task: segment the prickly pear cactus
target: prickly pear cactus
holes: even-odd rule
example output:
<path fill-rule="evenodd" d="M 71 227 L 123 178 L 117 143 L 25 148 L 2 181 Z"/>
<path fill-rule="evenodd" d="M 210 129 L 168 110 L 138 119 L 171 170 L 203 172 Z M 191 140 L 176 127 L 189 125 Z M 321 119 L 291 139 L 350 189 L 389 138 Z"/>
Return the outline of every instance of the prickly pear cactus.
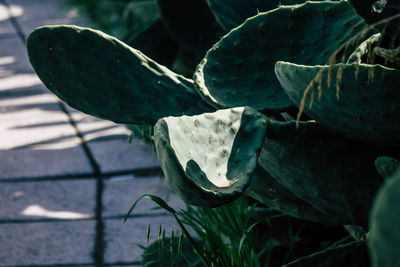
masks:
<path fill-rule="evenodd" d="M 303 219 L 310 221 L 322 223 L 328 225 L 332 224 L 333 221 L 338 222 L 334 215 L 327 215 L 327 213 L 323 214 L 311 205 L 302 199 L 297 197 L 290 191 L 275 180 L 264 168 L 258 164 L 253 174 L 252 180 L 247 190 L 246 188 L 245 194 L 250 197 L 269 207 L 280 211 L 285 214 L 292 216 L 296 218 Z"/>
<path fill-rule="evenodd" d="M 291 6 L 285 6 L 263 13 L 251 18 L 225 36 L 209 50 L 206 56 L 198 66 L 194 77 L 196 88 L 205 101 L 216 108 L 242 106 L 251 106 L 259 110 L 280 110 L 293 105 L 280 85 L 274 73 L 275 62 L 279 60 L 288 60 L 292 62 L 303 64 L 322 64 L 328 61 L 330 57 L 338 47 L 367 26 L 346 1 L 336 2 L 326 1 L 328 2 L 307 2 L 301 5 Z"/>
<path fill-rule="evenodd" d="M 385 179 L 386 179 L 392 176 L 400 166 L 400 160 L 387 156 L 379 156 L 375 161 L 375 166 L 379 174 Z"/>
<path fill-rule="evenodd" d="M 210 207 L 214 207 L 231 201 L 240 196 L 250 183 L 252 174 L 256 166 L 258 154 L 263 141 L 267 124 L 267 118 L 258 112 L 248 107 L 240 107 L 195 116 L 171 117 L 160 119 L 155 126 L 155 140 L 157 151 L 162 168 L 170 185 L 177 190 L 185 201 L 191 204 Z"/>
<path fill-rule="evenodd" d="M 31 63 L 39 77 L 48 88 L 70 105 L 86 113 L 118 122 L 130 124 L 155 124 L 154 136 L 158 157 L 169 184 L 190 204 L 213 207 L 227 203 L 244 194 L 285 214 L 304 220 L 329 225 L 353 224 L 345 227 L 352 233 L 367 227 L 369 216 L 371 233 L 367 241 L 370 247 L 374 266 L 398 266 L 396 251 L 400 237 L 397 203 L 399 178 L 397 170 L 399 165 L 400 103 L 398 56 L 396 35 L 390 35 L 394 43 L 387 46 L 387 33 L 398 32 L 398 25 L 391 20 L 386 32 L 377 26 L 381 33 L 366 41 L 367 36 L 378 33 L 366 24 L 376 22 L 376 18 L 369 19 L 360 1 L 344 1 L 319 1 L 290 6 L 281 6 L 263 13 L 255 12 L 252 4 L 238 12 L 246 1 L 233 1 L 231 6 L 223 6 L 221 1 L 207 0 L 208 6 L 218 22 L 228 33 L 214 44 L 197 67 L 193 81 L 177 74 L 115 38 L 94 30 L 72 26 L 48 26 L 37 29 L 29 36 L 27 47 Z M 357 241 L 336 243 L 322 251 L 298 259 L 286 266 L 347 266 L 366 266 L 365 240 L 353 233 Z M 188 44 L 185 49 L 204 50 L 211 39 L 204 38 L 205 43 L 192 42 L 204 33 L 186 32 L 176 25 L 179 17 L 163 23 L 177 42 Z M 382 12 L 397 10 L 396 1 L 375 1 L 384 8 Z M 350 57 L 349 63 L 332 64 L 333 59 Z M 250 10 L 255 15 L 241 23 L 246 10 Z M 151 28 L 142 32 L 144 39 L 151 40 Z M 298 108 L 307 115 L 294 120 Z M 374 203 L 374 196 L 386 179 L 385 183 Z M 374 59 L 364 61 L 370 54 L 377 55 Z M 210 29 L 200 23 L 199 29 Z M 159 1 L 161 8 L 167 2 Z M 356 12 L 366 17 L 366 22 Z"/>
<path fill-rule="evenodd" d="M 219 23 L 226 32 L 241 24 L 248 18 L 258 14 L 259 12 L 263 12 L 271 10 L 276 8 L 282 5 L 290 5 L 304 3 L 304 0 L 286 0 L 282 1 L 276 0 L 234 0 L 229 1 L 229 4 L 222 0 L 207 0 L 208 5 Z"/>
<path fill-rule="evenodd" d="M 326 249 L 322 251 L 300 258 L 282 267 L 304 267 L 308 266 L 329 267 L 335 266 L 348 267 L 363 267 L 368 266 L 369 262 L 367 257 L 368 253 L 365 241 L 354 241 L 349 243 L 339 244 L 334 244 Z"/>
<path fill-rule="evenodd" d="M 34 69 L 46 87 L 71 106 L 92 115 L 119 123 L 136 124 L 144 123 L 153 124 L 160 118 L 165 116 L 186 114 L 191 115 L 213 110 L 203 103 L 194 90 L 192 81 L 174 73 L 165 67 L 155 62 L 137 50 L 132 48 L 115 38 L 95 30 L 73 26 L 46 26 L 35 30 L 30 35 L 27 42 L 27 48 L 30 61 Z"/>
<path fill-rule="evenodd" d="M 299 122 L 296 126 L 296 122 L 273 122 L 269 125 L 261 152 L 258 159 L 259 165 L 263 168 L 282 186 L 297 198 L 302 200 L 312 207 L 320 215 L 308 218 L 321 223 L 333 225 L 350 224 L 367 225 L 368 215 L 376 192 L 384 181 L 375 170 L 374 161 L 379 153 L 379 149 L 341 136 L 333 133 L 320 126 L 315 122 Z M 252 180 L 257 188 L 257 180 Z"/>
<path fill-rule="evenodd" d="M 400 265 L 400 259 L 398 254 L 400 243 L 400 232 L 399 228 L 400 222 L 400 210 L 399 206 L 400 200 L 400 171 L 398 171 L 389 178 L 383 187 L 382 187 L 377 196 L 370 217 L 370 233 L 368 241 L 371 253 L 372 265 L 374 267 L 392 267 Z"/>
<path fill-rule="evenodd" d="M 284 62 L 277 62 L 275 68 L 276 75 L 285 91 L 292 101 L 298 105 L 303 105 L 305 113 L 316 120 L 322 125 L 334 131 L 354 139 L 377 144 L 400 146 L 400 123 L 399 119 L 400 105 L 398 101 L 400 97 L 399 84 L 400 70 L 377 65 L 337 64 L 333 66 L 307 66 Z M 302 103 L 303 99 L 307 101 Z"/>

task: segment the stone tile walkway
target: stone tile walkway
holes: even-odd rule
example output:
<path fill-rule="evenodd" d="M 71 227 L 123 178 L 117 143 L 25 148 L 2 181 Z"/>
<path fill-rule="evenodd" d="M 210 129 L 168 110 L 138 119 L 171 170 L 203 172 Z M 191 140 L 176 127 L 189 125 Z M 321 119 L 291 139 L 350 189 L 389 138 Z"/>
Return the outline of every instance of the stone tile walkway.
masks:
<path fill-rule="evenodd" d="M 168 198 L 171 206 L 182 207 L 182 202 L 170 193 L 162 177 L 156 157 L 151 148 L 140 140 L 134 139 L 132 143 L 128 143 L 129 131 L 124 127 L 83 114 L 65 105 L 44 87 L 31 68 L 25 49 L 26 36 L 36 27 L 52 24 L 73 24 L 83 26 L 89 25 L 72 10 L 66 8 L 62 0 L 0 0 L 0 267 L 32 266 L 141 266 L 141 249 L 136 244 L 145 244 L 148 225 L 153 230 L 150 238 L 155 240 L 160 223 L 167 231 L 178 229 L 173 219 L 160 210 L 154 210 L 154 204 L 145 199 L 125 225 L 121 222 L 135 199 L 146 193 Z"/>

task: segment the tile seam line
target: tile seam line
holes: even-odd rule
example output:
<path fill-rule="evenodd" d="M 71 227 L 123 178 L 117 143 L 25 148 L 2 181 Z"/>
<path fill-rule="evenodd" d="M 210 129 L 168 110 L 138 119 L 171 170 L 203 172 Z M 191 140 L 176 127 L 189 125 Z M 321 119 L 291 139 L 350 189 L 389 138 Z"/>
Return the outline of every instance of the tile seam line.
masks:
<path fill-rule="evenodd" d="M 85 151 L 86 156 L 87 156 L 92 168 L 94 169 L 96 177 L 97 176 L 101 176 L 101 172 L 99 166 L 95 160 L 90 150 L 87 146 L 83 136 L 80 132 L 78 128 L 72 118 L 71 115 L 66 108 L 63 102 L 57 98 L 57 103 L 61 109 L 62 111 L 68 118 L 69 123 L 71 124 L 75 131 L 75 133 L 80 140 L 80 143 Z M 24 46 L 26 46 L 26 36 L 21 27 L 16 17 L 11 13 L 10 6 L 7 1 L 8 0 L 0 0 L 0 3 L 3 3 L 6 7 L 7 11 L 9 15 L 9 19 L 17 33 Z"/>
<path fill-rule="evenodd" d="M 57 103 L 59 107 L 60 107 L 62 111 L 68 118 L 69 124 L 74 128 L 75 132 L 75 133 L 79 139 L 82 146 L 84 150 L 85 154 L 89 161 L 91 166 L 94 170 L 96 176 L 101 176 L 101 172 L 100 168 L 88 146 L 87 145 L 85 140 L 82 134 L 79 130 L 75 122 L 65 106 L 65 105 L 58 97 L 57 99 Z M 26 36 L 21 27 L 16 17 L 13 16 L 11 12 L 10 7 L 7 1 L 8 0 L 0 0 L 0 3 L 3 3 L 6 7 L 9 14 L 9 17 L 10 21 L 17 32 L 24 46 L 26 46 Z"/>
<path fill-rule="evenodd" d="M 69 124 L 73 127 L 76 135 L 80 139 L 80 144 L 91 166 L 94 171 L 94 175 L 97 181 L 96 184 L 96 200 L 95 198 L 96 206 L 95 211 L 96 229 L 96 233 L 94 243 L 93 259 L 96 267 L 102 267 L 104 258 L 104 225 L 102 217 L 102 196 L 104 184 L 103 180 L 103 176 L 99 165 L 96 160 L 85 139 L 83 135 L 80 131 L 68 110 L 67 109 L 65 104 L 57 97 L 57 103 L 64 114 L 67 116 Z"/>
<path fill-rule="evenodd" d="M 74 129 L 76 136 L 79 138 L 81 147 L 82 147 L 87 158 L 91 166 L 95 173 L 95 177 L 97 178 L 96 193 L 96 209 L 95 213 L 96 225 L 96 234 L 94 242 L 93 260 L 94 260 L 96 266 L 100 267 L 103 266 L 104 254 L 104 242 L 103 238 L 104 228 L 102 218 L 102 198 L 103 184 L 101 170 L 85 140 L 83 135 L 79 130 L 75 122 L 62 101 L 57 98 L 57 103 L 63 113 L 67 116 L 69 123 Z M 26 47 L 26 36 L 21 27 L 18 21 L 11 12 L 10 6 L 6 0 L 0 0 L 0 3 L 3 3 L 6 7 L 7 11 L 9 15 L 9 19 L 11 23 L 16 31 L 20 39 Z"/>
<path fill-rule="evenodd" d="M 23 43 L 25 46 L 26 42 L 26 36 L 16 18 L 12 13 L 10 7 L 10 6 L 7 1 L 8 0 L 0 0 L 0 4 L 1 2 L 4 6 L 5 5 L 7 12 L 9 16 L 9 20 L 16 32 L 19 38 Z"/>
<path fill-rule="evenodd" d="M 95 217 L 93 216 L 87 218 L 65 219 L 57 219 L 43 218 L 33 219 L 35 218 L 27 219 L 0 219 L 0 225 L 15 224 L 25 224 L 48 223 L 61 223 L 80 222 L 95 221 Z M 133 220 L 145 218 L 157 218 L 162 217 L 171 216 L 171 214 L 166 212 L 160 212 L 148 213 L 142 212 L 134 215 L 130 215 L 128 218 L 129 220 Z M 107 215 L 102 217 L 103 221 L 120 220 L 122 226 L 126 215 Z"/>
<path fill-rule="evenodd" d="M 68 180 L 73 179 L 77 180 L 86 179 L 96 179 L 96 173 L 76 173 L 78 174 L 56 175 L 43 176 L 33 177 L 23 177 L 25 176 L 17 177 L 6 178 L 4 177 L 0 177 L 0 184 L 5 183 L 14 183 L 33 182 L 38 181 L 61 180 Z M 157 177 L 158 178 L 160 177 L 165 178 L 161 168 L 159 167 L 151 167 L 147 168 L 134 169 L 118 171 L 102 172 L 101 175 L 103 180 L 109 180 L 114 178 L 115 176 L 132 175 L 135 177 L 131 179 L 144 179 Z"/>
<path fill-rule="evenodd" d="M 33 264 L 27 265 L 0 265 L 0 267 L 81 267 L 85 266 L 92 267 L 93 265 L 93 263 L 72 263 L 68 264 L 68 263 L 66 264 L 56 264 L 38 265 L 31 265 Z"/>
<path fill-rule="evenodd" d="M 69 263 L 65 264 L 58 264 L 38 265 L 0 265 L 0 267 L 84 267 L 82 266 L 92 267 L 93 265 L 93 263 Z M 141 262 L 139 261 L 132 261 L 130 262 L 123 262 L 109 263 L 105 263 L 104 266 L 105 267 L 113 266 L 118 265 L 125 266 L 129 266 L 133 265 L 134 266 L 141 266 Z"/>

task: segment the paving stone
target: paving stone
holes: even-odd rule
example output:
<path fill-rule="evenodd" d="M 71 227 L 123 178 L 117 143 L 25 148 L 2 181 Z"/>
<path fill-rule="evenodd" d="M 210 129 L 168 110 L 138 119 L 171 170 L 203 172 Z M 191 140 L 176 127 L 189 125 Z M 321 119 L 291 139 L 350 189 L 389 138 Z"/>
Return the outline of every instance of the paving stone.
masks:
<path fill-rule="evenodd" d="M 26 82 L 26 86 L 22 86 L 19 88 L 13 88 L 11 89 L 7 84 L 8 89 L 4 90 L 0 90 L 0 103 L 5 100 L 13 98 L 29 97 L 44 94 L 50 94 L 40 85 L 35 85 L 31 86 L 27 83 L 33 81 L 27 81 L 33 76 L 22 74 L 18 74 L 16 75 L 12 75 L 9 79 L 5 78 L 5 79 L 0 78 L 0 82 L 4 81 L 4 85 L 9 82 L 12 83 L 15 81 L 12 81 L 21 77 L 23 78 L 24 77 L 28 79 Z M 1 109 L 3 109 L 2 113 L 4 113 L 4 108 Z"/>
<path fill-rule="evenodd" d="M 28 96 L 32 96 L 42 94 L 50 94 L 50 92 L 46 89 L 37 76 L 33 73 L 15 73 L 8 71 L 5 73 L 0 74 L 0 101 L 7 100 L 11 98 L 15 98 Z"/>
<path fill-rule="evenodd" d="M 75 9 L 71 9 L 71 7 L 67 6 L 65 0 L 43 0 L 39 1 L 35 0 L 12 0 L 13 5 L 18 6 L 22 6 L 24 10 L 24 15 L 17 18 L 17 19 L 23 30 L 25 34 L 29 34 L 33 30 L 38 27 L 46 25 L 73 24 L 81 26 L 87 26 L 87 20 L 79 16 Z"/>
<path fill-rule="evenodd" d="M 124 125 L 115 123 L 107 120 L 100 119 L 90 115 L 81 112 L 71 107 L 67 106 L 67 109 L 78 128 L 80 132 L 84 137 L 85 141 L 101 140 L 120 139 L 127 139 L 130 135 L 131 132 Z"/>
<path fill-rule="evenodd" d="M 172 216 L 156 216 L 158 217 L 131 218 L 124 224 L 122 223 L 122 219 L 105 220 L 105 250 L 104 259 L 105 263 L 109 263 L 116 264 L 114 263 L 128 262 L 126 263 L 141 261 L 141 255 L 143 251 L 137 244 L 146 245 L 146 239 L 148 226 L 150 225 L 150 242 L 157 240 L 159 225 L 161 224 L 163 230 L 165 228 L 166 236 L 170 235 L 172 229 L 178 235 L 180 235 L 180 229 Z"/>
<path fill-rule="evenodd" d="M 94 249 L 95 230 L 96 222 L 91 221 L 78 221 L 50 222 L 10 224 L 0 224 L 0 266 L 46 265 L 65 264 L 93 264 L 92 254 Z"/>
<path fill-rule="evenodd" d="M 13 16 L 17 18 L 23 15 L 23 11 L 22 7 L 13 5 L 11 5 L 11 10 L 8 9 L 5 5 L 0 3 L 0 40 L 5 35 L 16 32 L 15 31 L 15 30 L 9 19 L 10 17 L 10 11 Z"/>
<path fill-rule="evenodd" d="M 131 143 L 128 142 L 128 136 L 125 137 L 114 140 L 105 140 L 102 138 L 98 141 L 94 140 L 89 142 L 88 145 L 96 160 L 99 164 L 102 172 L 107 173 L 121 171 L 160 167 L 156 154 L 148 144 L 134 137 Z"/>
<path fill-rule="evenodd" d="M 21 40 L 15 32 L 7 38 L 0 38 L 1 43 L 0 50 L 0 77 L 9 76 L 18 73 L 33 73 L 33 69 L 30 64 L 25 46 Z"/>
<path fill-rule="evenodd" d="M 97 118 L 93 116 L 85 114 L 75 109 L 68 106 L 67 109 L 77 126 L 77 127 L 84 137 L 85 141 L 88 141 L 88 145 L 96 160 L 99 164 L 102 172 L 105 173 L 120 171 L 159 167 L 159 163 L 155 151 L 147 144 L 143 141 L 137 138 L 132 138 L 132 142 L 129 144 L 129 139 L 131 132 L 123 125 L 114 123 L 110 121 Z"/>
<path fill-rule="evenodd" d="M 103 216 L 125 216 L 134 202 L 143 194 L 151 194 L 162 198 L 167 201 L 168 204 L 175 209 L 185 208 L 184 202 L 175 194 L 169 188 L 164 178 L 158 177 L 151 177 L 135 178 L 131 175 L 126 175 L 107 180 L 104 183 L 103 200 Z M 160 212 L 166 212 L 161 209 L 154 210 L 155 207 L 159 207 L 154 202 L 148 199 L 144 199 L 135 207 L 134 214 L 154 214 Z"/>
<path fill-rule="evenodd" d="M 76 136 L 74 128 L 69 124 L 67 116 L 61 110 L 56 102 L 55 97 L 50 94 L 42 94 L 25 97 L 9 97 L 4 99 L 0 99 L 0 122 L 1 120 L 0 131 L 3 137 L 0 141 L 0 150 L 28 147 L 45 148 L 49 148 L 53 145 L 68 147 L 79 145 L 79 140 Z"/>
<path fill-rule="evenodd" d="M 4 179 L 25 178 L 65 176 L 93 175 L 94 173 L 81 147 L 76 145 L 75 147 L 54 149 L 36 149 L 30 148 L 24 149 L 0 151 L 0 180 Z"/>
<path fill-rule="evenodd" d="M 55 97 L 50 94 L 40 94 L 26 97 L 19 96 L 15 97 L 11 96 L 0 99 L 0 132 L 2 137 L 0 140 L 0 178 L 31 177 L 56 176 L 63 175 L 94 173 L 80 145 L 80 141 L 76 136 L 75 130 L 69 123 L 66 116 L 59 108 L 55 101 Z"/>
<path fill-rule="evenodd" d="M 95 217 L 96 179 L 85 179 L 83 180 L 67 180 L 45 181 L 11 183 L 0 183 L 0 220 L 37 219 L 79 219 Z"/>
<path fill-rule="evenodd" d="M 15 30 L 13 26 L 8 19 L 4 21 L 0 21 L 0 41 L 4 40 L 2 39 L 7 39 L 11 37 L 14 37 L 15 31 Z"/>

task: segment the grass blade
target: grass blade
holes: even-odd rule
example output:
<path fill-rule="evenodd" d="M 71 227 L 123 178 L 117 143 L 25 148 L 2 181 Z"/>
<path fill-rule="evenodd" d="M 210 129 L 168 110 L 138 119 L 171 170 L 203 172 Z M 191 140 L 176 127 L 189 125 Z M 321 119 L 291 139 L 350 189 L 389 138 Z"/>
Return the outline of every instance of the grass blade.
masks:
<path fill-rule="evenodd" d="M 128 212 L 124 219 L 124 223 L 126 222 L 129 217 L 140 200 L 146 198 L 151 200 L 158 204 L 160 207 L 169 212 L 173 214 L 176 214 L 176 211 L 171 207 L 161 198 L 153 195 L 152 195 L 147 194 L 143 195 L 136 200 Z"/>

